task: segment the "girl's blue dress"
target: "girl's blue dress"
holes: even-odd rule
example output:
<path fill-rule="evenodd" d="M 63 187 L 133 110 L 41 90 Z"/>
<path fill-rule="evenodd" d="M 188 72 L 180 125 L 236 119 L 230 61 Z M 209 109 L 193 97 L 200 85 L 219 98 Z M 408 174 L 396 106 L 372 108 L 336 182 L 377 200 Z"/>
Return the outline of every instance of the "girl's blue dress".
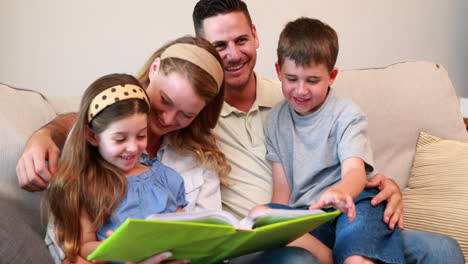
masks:
<path fill-rule="evenodd" d="M 131 176 L 127 177 L 127 192 L 119 205 L 116 209 L 112 217 L 105 221 L 96 234 L 99 241 L 103 240 L 107 238 L 106 232 L 109 230 L 115 230 L 128 218 L 145 219 L 148 215 L 158 213 L 170 213 L 175 212 L 178 207 L 184 207 L 188 204 L 185 198 L 185 191 L 183 179 L 177 172 L 161 163 L 157 157 L 142 163 L 147 166 L 152 166 L 149 170 L 139 175 Z"/>

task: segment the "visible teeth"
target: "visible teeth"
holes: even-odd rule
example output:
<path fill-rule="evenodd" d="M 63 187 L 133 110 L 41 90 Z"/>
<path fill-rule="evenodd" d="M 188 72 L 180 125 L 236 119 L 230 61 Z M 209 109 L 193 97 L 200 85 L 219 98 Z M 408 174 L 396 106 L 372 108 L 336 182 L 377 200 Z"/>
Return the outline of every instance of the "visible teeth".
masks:
<path fill-rule="evenodd" d="M 121 156 L 122 159 L 128 160 L 132 159 L 132 156 Z"/>
<path fill-rule="evenodd" d="M 302 102 L 306 101 L 306 99 L 296 98 L 296 100 Z"/>
<path fill-rule="evenodd" d="M 229 67 L 227 67 L 225 68 L 229 71 L 234 71 L 239 69 L 243 67 L 242 66 L 245 64 L 241 64 L 241 65 Z"/>

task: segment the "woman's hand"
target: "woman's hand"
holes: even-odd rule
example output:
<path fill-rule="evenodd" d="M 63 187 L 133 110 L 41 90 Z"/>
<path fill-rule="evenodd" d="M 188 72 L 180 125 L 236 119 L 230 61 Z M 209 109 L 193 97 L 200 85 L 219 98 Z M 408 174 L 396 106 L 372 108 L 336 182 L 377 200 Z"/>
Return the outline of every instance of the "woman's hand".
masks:
<path fill-rule="evenodd" d="M 405 228 L 404 227 L 403 212 L 403 208 L 402 195 L 398 185 L 392 180 L 388 178 L 382 174 L 377 174 L 367 182 L 366 187 L 371 188 L 377 188 L 381 191 L 371 200 L 371 205 L 375 206 L 386 200 L 387 204 L 384 213 L 383 221 L 388 224 L 389 228 L 393 230 L 396 225 L 401 229 Z"/>

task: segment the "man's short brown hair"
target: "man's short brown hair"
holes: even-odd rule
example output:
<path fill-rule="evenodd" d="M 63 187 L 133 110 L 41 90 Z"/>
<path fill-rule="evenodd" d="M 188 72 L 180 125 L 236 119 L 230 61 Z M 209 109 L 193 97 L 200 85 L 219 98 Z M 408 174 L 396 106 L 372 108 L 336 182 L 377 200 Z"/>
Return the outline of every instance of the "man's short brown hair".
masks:
<path fill-rule="evenodd" d="M 207 18 L 229 13 L 234 12 L 242 12 L 245 16 L 251 27 L 252 25 L 252 21 L 246 4 L 241 0 L 201 0 L 197 2 L 194 8 L 192 16 L 193 21 L 196 35 L 198 37 L 204 37 L 203 26 L 203 21 Z"/>

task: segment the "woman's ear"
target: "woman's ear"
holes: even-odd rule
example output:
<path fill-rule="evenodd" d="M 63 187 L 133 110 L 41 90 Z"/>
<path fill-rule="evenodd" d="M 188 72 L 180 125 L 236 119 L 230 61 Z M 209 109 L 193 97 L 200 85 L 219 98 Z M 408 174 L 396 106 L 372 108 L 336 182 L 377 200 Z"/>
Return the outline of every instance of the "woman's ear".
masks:
<path fill-rule="evenodd" d="M 86 131 L 86 137 L 88 142 L 92 145 L 96 147 L 98 146 L 98 144 L 97 139 L 95 133 L 91 130 L 93 129 L 87 128 Z"/>
<path fill-rule="evenodd" d="M 153 80 L 157 73 L 158 73 L 161 61 L 160 57 L 157 57 L 153 62 L 150 67 L 149 70 L 148 75 L 149 80 Z"/>

